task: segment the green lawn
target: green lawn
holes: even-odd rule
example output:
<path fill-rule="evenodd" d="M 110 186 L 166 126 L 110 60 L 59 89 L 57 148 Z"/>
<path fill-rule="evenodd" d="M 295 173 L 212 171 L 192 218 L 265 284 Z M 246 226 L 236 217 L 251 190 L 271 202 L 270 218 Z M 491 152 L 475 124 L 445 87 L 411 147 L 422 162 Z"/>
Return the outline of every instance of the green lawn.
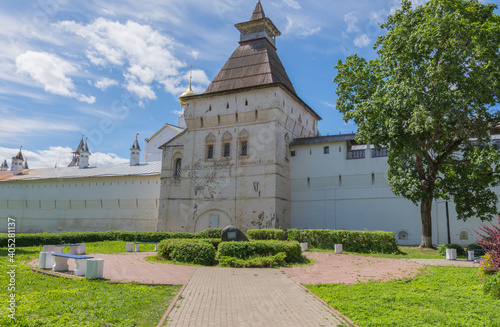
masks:
<path fill-rule="evenodd" d="M 112 284 L 101 280 L 69 279 L 53 277 L 32 272 L 23 262 L 37 256 L 42 247 L 16 248 L 16 319 L 14 323 L 8 316 L 7 306 L 9 277 L 6 273 L 8 268 L 7 253 L 5 248 L 0 249 L 1 264 L 0 284 L 4 291 L 0 292 L 0 326 L 156 326 L 181 286 L 148 286 L 132 284 Z M 125 242 L 99 242 L 100 244 L 87 243 L 87 252 L 97 252 L 106 253 L 125 252 Z"/>
<path fill-rule="evenodd" d="M 484 294 L 477 277 L 478 268 L 440 267 L 428 267 L 418 276 L 411 280 L 399 280 L 381 283 L 373 282 L 350 285 L 337 284 L 309 285 L 305 286 L 323 299 L 330 305 L 351 319 L 361 327 L 374 326 L 434 326 L 468 326 L 472 327 L 487 326 L 500 326 L 500 300 Z"/>

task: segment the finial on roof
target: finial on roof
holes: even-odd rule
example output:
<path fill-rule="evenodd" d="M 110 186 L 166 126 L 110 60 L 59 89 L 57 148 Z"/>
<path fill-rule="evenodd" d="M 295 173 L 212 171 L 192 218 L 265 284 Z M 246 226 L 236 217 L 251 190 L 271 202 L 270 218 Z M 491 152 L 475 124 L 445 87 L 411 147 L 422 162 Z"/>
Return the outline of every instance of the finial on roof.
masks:
<path fill-rule="evenodd" d="M 188 96 L 196 95 L 193 91 L 191 86 L 192 80 L 192 64 L 190 67 L 190 72 L 189 85 L 187 90 L 183 93 L 181 95 L 179 98 L 180 99 L 180 103 L 183 107 L 186 103 L 182 98 Z"/>

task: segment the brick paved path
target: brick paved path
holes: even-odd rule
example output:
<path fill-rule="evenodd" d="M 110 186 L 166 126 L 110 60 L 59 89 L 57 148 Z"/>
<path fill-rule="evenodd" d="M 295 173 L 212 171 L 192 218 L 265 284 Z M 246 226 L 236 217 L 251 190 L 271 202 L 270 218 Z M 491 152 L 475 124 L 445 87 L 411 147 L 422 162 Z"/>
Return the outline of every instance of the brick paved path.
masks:
<path fill-rule="evenodd" d="M 277 269 L 256 269 L 199 267 L 185 288 L 180 298 L 175 304 L 167 319 L 167 326 L 198 326 L 202 327 L 211 326 L 223 327 L 268 326 L 284 326 L 288 327 L 299 326 L 349 326 L 339 313 L 334 311 L 305 289 L 294 282 Z"/>

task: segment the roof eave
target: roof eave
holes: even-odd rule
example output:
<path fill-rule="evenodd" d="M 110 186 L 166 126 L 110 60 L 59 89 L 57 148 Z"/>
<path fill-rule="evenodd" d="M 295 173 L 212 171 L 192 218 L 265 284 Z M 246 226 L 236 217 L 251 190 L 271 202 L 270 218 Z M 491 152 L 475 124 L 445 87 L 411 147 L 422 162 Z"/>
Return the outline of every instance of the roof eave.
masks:
<path fill-rule="evenodd" d="M 198 94 L 199 95 L 194 95 L 186 97 L 186 101 L 205 98 L 216 96 L 241 92 L 257 89 L 261 89 L 273 87 L 279 87 L 286 91 L 288 94 L 298 100 L 319 122 L 322 118 L 311 108 L 297 95 L 291 90 L 287 86 L 280 82 L 275 82 L 277 83 L 272 83 L 260 85 L 251 86 L 247 87 L 228 90 L 219 91 L 215 92 Z"/>

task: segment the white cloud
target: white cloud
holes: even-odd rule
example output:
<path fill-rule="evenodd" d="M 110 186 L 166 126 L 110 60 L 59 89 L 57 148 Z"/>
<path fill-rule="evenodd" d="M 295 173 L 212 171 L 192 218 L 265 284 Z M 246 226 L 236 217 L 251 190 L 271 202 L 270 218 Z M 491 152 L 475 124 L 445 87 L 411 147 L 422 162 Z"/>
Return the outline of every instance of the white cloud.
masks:
<path fill-rule="evenodd" d="M 195 59 L 197 59 L 200 53 L 200 51 L 196 50 L 192 50 L 190 53 L 191 56 Z"/>
<path fill-rule="evenodd" d="M 80 101 L 90 103 L 94 103 L 96 99 L 92 96 L 87 96 L 74 91 L 75 87 L 71 78 L 67 76 L 77 72 L 76 68 L 68 62 L 53 54 L 42 52 L 27 51 L 16 58 L 16 65 L 18 73 L 27 74 L 35 81 L 43 86 L 45 91 L 54 94 L 74 98 Z"/>
<path fill-rule="evenodd" d="M 312 35 L 320 31 L 322 27 L 316 26 L 318 27 L 313 27 L 307 26 L 310 24 L 299 19 L 288 16 L 287 17 L 287 25 L 285 29 L 285 34 L 295 34 L 296 36 L 303 37 L 307 37 Z"/>
<path fill-rule="evenodd" d="M 163 84 L 166 91 L 178 96 L 187 90 L 189 82 L 190 73 L 189 71 L 178 77 L 170 78 L 159 82 Z M 206 74 L 203 70 L 195 69 L 191 71 L 192 77 L 192 87 L 193 91 L 197 94 L 203 93 L 210 82 Z"/>
<path fill-rule="evenodd" d="M 344 20 L 347 24 L 347 27 L 346 32 L 350 33 L 353 32 L 357 32 L 360 30 L 358 26 L 357 27 L 358 19 L 358 18 L 355 12 L 350 12 L 344 15 Z"/>
<path fill-rule="evenodd" d="M 297 10 L 302 8 L 301 7 L 299 3 L 295 0 L 284 0 L 284 3 L 291 7 L 292 8 Z"/>
<path fill-rule="evenodd" d="M 80 131 L 79 127 L 70 123 L 46 120 L 34 119 L 15 117 L 3 117 L 0 120 L 0 138 L 2 141 L 9 140 L 13 140 L 17 137 L 28 133 L 34 136 L 38 134 L 59 131 Z"/>
<path fill-rule="evenodd" d="M 371 42 L 371 40 L 366 33 L 356 38 L 353 42 L 356 47 L 361 48 L 368 46 Z"/>
<path fill-rule="evenodd" d="M 172 52 L 175 42 L 170 38 L 161 34 L 150 26 L 129 21 L 124 24 L 102 18 L 98 18 L 91 23 L 86 25 L 70 21 L 59 22 L 56 26 L 80 36 L 88 42 L 87 58 L 95 65 L 102 66 L 117 66 L 124 70 L 123 75 L 126 81 L 126 89 L 142 99 L 155 99 L 156 95 L 150 85 L 155 82 L 164 82 L 175 81 L 179 74 L 179 70 L 186 66 L 184 62 L 176 57 Z M 176 85 L 164 88 L 168 91 L 175 89 Z"/>
<path fill-rule="evenodd" d="M 112 86 L 118 85 L 119 83 L 118 81 L 104 77 L 95 82 L 94 85 L 97 88 L 103 91 L 108 90 L 106 89 Z"/>
<path fill-rule="evenodd" d="M 153 100 L 156 99 L 156 95 L 149 85 L 137 83 L 137 81 L 133 80 L 129 80 L 126 86 L 126 89 L 130 92 L 136 95 L 141 99 L 149 99 Z"/>
<path fill-rule="evenodd" d="M 49 168 L 53 168 L 57 164 L 58 167 L 65 167 L 72 161 L 72 151 L 75 150 L 68 147 L 52 146 L 48 149 L 31 151 L 23 148 L 22 153 L 25 160 L 27 159 L 28 163 L 30 169 Z M 89 162 L 91 166 L 95 166 L 113 164 L 120 164 L 129 162 L 130 159 L 122 158 L 112 153 L 105 153 L 97 152 L 91 154 Z M 6 160 L 10 169 L 11 163 L 11 158 L 17 154 L 20 148 L 10 148 L 0 147 L 0 161 Z"/>

